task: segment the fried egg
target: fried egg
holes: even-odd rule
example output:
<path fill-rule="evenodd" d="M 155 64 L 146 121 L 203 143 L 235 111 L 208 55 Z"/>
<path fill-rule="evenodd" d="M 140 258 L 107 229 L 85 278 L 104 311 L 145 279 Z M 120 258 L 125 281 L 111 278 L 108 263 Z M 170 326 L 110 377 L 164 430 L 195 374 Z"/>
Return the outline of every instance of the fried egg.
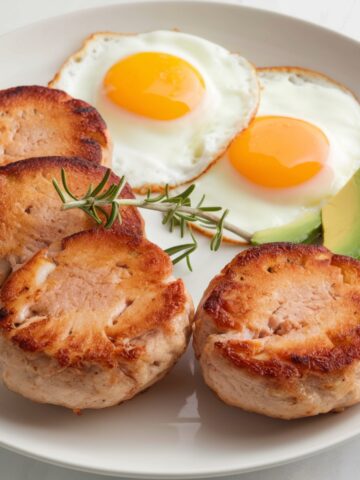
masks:
<path fill-rule="evenodd" d="M 206 204 L 222 206 L 229 209 L 227 220 L 252 234 L 262 229 L 284 225 L 311 210 L 320 210 L 323 203 L 340 189 L 360 166 L 360 105 L 352 93 L 342 86 L 325 76 L 305 69 L 276 67 L 258 70 L 261 89 L 261 98 L 257 114 L 247 129 L 237 136 L 221 159 L 196 181 L 196 189 L 193 195 L 194 203 L 205 194 Z M 235 236 L 225 231 L 226 239 L 236 240 Z"/>
<path fill-rule="evenodd" d="M 82 49 L 70 57 L 49 85 L 64 90 L 71 95 L 93 104 L 105 119 L 111 134 L 114 146 L 113 159 L 113 170 L 121 175 L 125 175 L 130 184 L 139 191 L 145 186 L 178 185 L 197 177 L 222 154 L 234 137 L 247 126 L 254 115 L 258 104 L 259 90 L 256 71 L 246 59 L 202 38 L 174 31 L 156 31 L 149 33 L 127 35 L 112 33 L 100 33 L 92 35 L 85 43 Z"/>

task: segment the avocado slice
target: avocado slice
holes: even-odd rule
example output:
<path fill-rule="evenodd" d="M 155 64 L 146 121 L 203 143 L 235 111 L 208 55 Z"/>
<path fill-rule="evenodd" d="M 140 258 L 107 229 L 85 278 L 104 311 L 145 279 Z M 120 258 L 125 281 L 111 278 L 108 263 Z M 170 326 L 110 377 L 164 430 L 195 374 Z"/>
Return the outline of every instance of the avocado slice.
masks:
<path fill-rule="evenodd" d="M 324 246 L 335 253 L 352 256 L 356 258 L 360 258 L 360 168 L 342 189 L 333 197 L 329 201 L 322 209 L 322 219 L 324 235 Z"/>
<path fill-rule="evenodd" d="M 306 243 L 312 243 L 321 235 L 321 213 L 318 211 L 308 211 L 290 223 L 279 227 L 270 228 L 259 231 L 254 234 L 251 239 L 251 244 L 258 245 L 266 243 L 277 242 Z"/>

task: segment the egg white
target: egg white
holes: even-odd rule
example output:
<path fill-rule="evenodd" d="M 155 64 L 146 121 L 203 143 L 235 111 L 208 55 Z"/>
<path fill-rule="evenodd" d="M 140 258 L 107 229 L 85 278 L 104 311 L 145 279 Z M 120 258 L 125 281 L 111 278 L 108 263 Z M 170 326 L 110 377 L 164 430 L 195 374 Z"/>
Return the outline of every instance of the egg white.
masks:
<path fill-rule="evenodd" d="M 261 88 L 261 97 L 257 116 L 272 115 L 287 116 L 307 121 L 320 128 L 329 140 L 329 155 L 326 167 L 310 180 L 301 185 L 285 189 L 265 189 L 250 183 L 234 168 L 225 154 L 216 164 L 196 181 L 196 189 L 193 195 L 195 203 L 205 193 L 207 204 L 220 205 L 230 210 L 227 220 L 252 234 L 261 229 L 285 225 L 309 210 L 319 210 L 328 197 L 340 190 L 347 181 L 360 166 L 360 106 L 357 100 L 348 90 L 322 75 L 296 68 L 279 68 L 259 69 L 259 77 Z M 238 240 L 232 233 L 224 232 L 227 239 Z"/>
<path fill-rule="evenodd" d="M 258 104 L 259 90 L 256 72 L 246 59 L 202 38 L 187 34 L 173 31 L 157 31 L 136 35 L 126 35 L 111 33 L 99 33 L 91 36 L 80 51 L 71 56 L 49 85 L 64 90 L 72 96 L 82 99 L 95 106 L 104 118 L 110 131 L 114 145 L 113 160 L 113 168 L 117 174 L 124 175 L 132 186 L 138 189 L 145 185 L 177 185 L 193 179 L 208 167 L 226 148 L 233 137 L 246 127 L 255 113 Z M 187 61 L 198 71 L 205 81 L 206 89 L 200 105 L 190 113 L 175 120 L 167 121 L 152 120 L 129 112 L 113 104 L 103 93 L 102 83 L 108 69 L 121 59 L 136 53 L 145 51 L 162 52 L 177 56 Z"/>

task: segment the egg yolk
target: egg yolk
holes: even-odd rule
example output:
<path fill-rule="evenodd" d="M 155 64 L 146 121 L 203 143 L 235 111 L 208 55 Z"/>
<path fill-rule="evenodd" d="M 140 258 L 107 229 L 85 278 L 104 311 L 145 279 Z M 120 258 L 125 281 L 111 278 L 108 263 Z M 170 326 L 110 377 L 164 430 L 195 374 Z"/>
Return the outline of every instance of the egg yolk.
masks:
<path fill-rule="evenodd" d="M 141 52 L 122 59 L 111 67 L 106 74 L 104 81 L 105 93 L 113 103 L 133 113 L 157 120 L 171 120 L 179 118 L 193 110 L 199 105 L 205 90 L 205 83 L 199 72 L 190 64 L 186 61 L 173 55 L 156 52 Z"/>
<path fill-rule="evenodd" d="M 303 120 L 280 116 L 262 116 L 255 119 L 248 128 L 235 139 L 229 148 L 228 155 L 232 164 L 239 173 L 252 182 L 258 185 L 271 188 L 284 188 L 299 185 L 307 181 L 320 172 L 327 160 L 329 148 L 329 143 L 325 134 L 317 127 Z"/>

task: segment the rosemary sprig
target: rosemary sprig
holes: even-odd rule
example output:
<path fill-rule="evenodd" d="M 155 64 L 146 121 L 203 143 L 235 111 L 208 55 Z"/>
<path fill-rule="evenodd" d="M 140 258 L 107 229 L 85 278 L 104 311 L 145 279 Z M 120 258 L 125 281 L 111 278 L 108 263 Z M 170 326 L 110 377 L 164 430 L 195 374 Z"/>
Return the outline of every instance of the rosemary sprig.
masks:
<path fill-rule="evenodd" d="M 191 185 L 182 192 L 172 196 L 167 185 L 164 192 L 156 196 L 152 196 L 149 190 L 145 198 L 129 199 L 119 197 L 126 182 L 125 177 L 121 178 L 118 184 L 112 184 L 106 189 L 107 184 L 112 170 L 107 170 L 104 176 L 97 186 L 90 185 L 85 195 L 78 198 L 70 191 L 64 168 L 61 172 L 62 191 L 56 179 L 53 179 L 53 184 L 63 204 L 62 208 L 66 210 L 74 208 L 78 208 L 85 212 L 99 225 L 103 223 L 102 215 L 104 219 L 104 228 L 110 228 L 118 218 L 121 224 L 121 207 L 126 206 L 132 206 L 161 212 L 163 216 L 162 223 L 168 227 L 170 232 L 178 227 L 182 238 L 189 231 L 192 242 L 168 248 L 166 252 L 171 256 L 175 256 L 172 263 L 176 264 L 182 260 L 186 261 L 188 268 L 192 271 L 190 256 L 196 249 L 198 245 L 191 229 L 191 224 L 196 224 L 206 229 L 215 230 L 210 243 L 210 249 L 215 252 L 221 247 L 224 229 L 230 231 L 250 243 L 251 234 L 225 221 L 228 211 L 219 206 L 204 206 L 205 196 L 193 207 L 191 201 L 191 195 L 195 189 L 195 185 Z M 106 206 L 111 206 L 110 210 L 105 209 Z M 221 212 L 216 214 L 213 212 Z"/>
<path fill-rule="evenodd" d="M 181 260 L 185 259 L 189 270 L 193 272 L 190 259 L 190 255 L 196 250 L 198 245 L 196 239 L 193 234 L 190 228 L 190 234 L 192 238 L 193 242 L 172 247 L 164 250 L 170 257 L 180 252 L 182 252 L 181 254 L 172 260 L 174 265 L 180 262 Z"/>

